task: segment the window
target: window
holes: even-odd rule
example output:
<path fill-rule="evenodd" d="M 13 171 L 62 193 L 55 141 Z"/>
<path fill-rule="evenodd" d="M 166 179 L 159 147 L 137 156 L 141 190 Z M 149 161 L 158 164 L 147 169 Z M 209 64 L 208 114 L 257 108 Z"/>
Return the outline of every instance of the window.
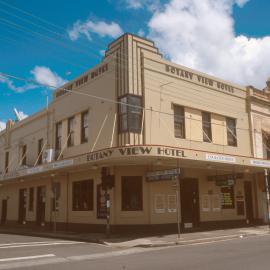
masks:
<path fill-rule="evenodd" d="M 42 164 L 42 160 L 43 150 L 44 146 L 43 139 L 39 139 L 38 142 L 38 159 L 37 163 L 38 165 Z"/>
<path fill-rule="evenodd" d="M 29 211 L 33 211 L 34 201 L 34 189 L 32 186 L 29 190 L 29 202 L 28 209 Z"/>
<path fill-rule="evenodd" d="M 237 142 L 236 127 L 236 120 L 232 118 L 226 118 L 227 134 L 227 142 L 229 146 L 237 146 Z"/>
<path fill-rule="evenodd" d="M 174 105 L 174 127 L 175 137 L 178 138 L 185 138 L 185 114 L 184 107 L 176 105 Z"/>
<path fill-rule="evenodd" d="M 22 153 L 21 160 L 21 166 L 25 166 L 26 165 L 26 161 L 27 149 L 27 145 L 23 145 L 22 147 L 22 151 L 21 155 Z"/>
<path fill-rule="evenodd" d="M 81 143 L 83 143 L 88 142 L 88 132 L 89 134 L 88 127 L 88 111 L 81 113 Z"/>
<path fill-rule="evenodd" d="M 94 194 L 93 193 L 93 180 L 85 180 L 81 181 L 73 182 L 73 194 L 72 201 L 73 211 L 92 211 L 93 209 L 93 198 Z"/>
<path fill-rule="evenodd" d="M 264 153 L 266 153 L 266 155 L 265 155 L 268 160 L 270 159 L 270 133 L 266 132 L 267 131 L 262 130 L 263 142 Z"/>
<path fill-rule="evenodd" d="M 6 152 L 5 155 L 5 173 L 8 173 L 9 169 L 9 152 Z"/>
<path fill-rule="evenodd" d="M 69 147 L 74 146 L 74 141 L 75 125 L 75 119 L 74 117 L 70 117 L 68 120 L 68 128 L 67 132 L 68 131 L 67 135 L 68 137 L 68 141 L 67 146 Z"/>
<path fill-rule="evenodd" d="M 142 97 L 140 96 L 131 95 L 127 95 L 118 100 L 122 103 L 119 105 L 119 131 L 120 133 L 127 132 L 139 133 L 141 132 L 142 122 Z M 132 106 L 127 106 L 130 105 Z"/>
<path fill-rule="evenodd" d="M 212 142 L 212 138 L 211 121 L 211 114 L 207 112 L 202 112 L 202 121 L 203 137 L 203 141 L 206 142 Z"/>
<path fill-rule="evenodd" d="M 123 177 L 122 178 L 122 211 L 142 211 L 143 209 L 143 196 L 142 181 L 142 177 L 138 176 L 125 176 Z"/>
<path fill-rule="evenodd" d="M 56 135 L 55 146 L 56 150 L 61 150 L 62 133 L 62 122 L 58 122 L 56 125 Z"/>

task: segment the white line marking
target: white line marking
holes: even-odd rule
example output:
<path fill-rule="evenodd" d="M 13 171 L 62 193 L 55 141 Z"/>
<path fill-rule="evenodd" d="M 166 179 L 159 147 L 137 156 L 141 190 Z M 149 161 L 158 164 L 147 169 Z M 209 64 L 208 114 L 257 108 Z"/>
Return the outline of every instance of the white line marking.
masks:
<path fill-rule="evenodd" d="M 5 243 L 1 244 L 0 242 L 0 247 L 3 246 L 23 245 L 38 244 L 49 243 L 53 243 L 57 242 L 57 243 L 76 242 L 81 243 L 83 242 L 75 241 L 71 241 L 62 240 L 58 241 L 48 241 L 32 242 L 17 242 Z"/>
<path fill-rule="evenodd" d="M 55 255 L 53 254 L 46 254 L 44 255 L 29 256 L 21 257 L 16 257 L 10 258 L 0 259 L 0 262 L 7 262 L 12 261 L 27 260 L 36 259 L 40 258 L 55 257 Z"/>
<path fill-rule="evenodd" d="M 31 247 L 47 246 L 64 245 L 68 245 L 81 244 L 84 242 L 50 242 L 52 243 L 48 243 L 32 244 L 15 245 L 4 246 L 0 246 L 0 249 L 7 249 L 14 248 Z"/>

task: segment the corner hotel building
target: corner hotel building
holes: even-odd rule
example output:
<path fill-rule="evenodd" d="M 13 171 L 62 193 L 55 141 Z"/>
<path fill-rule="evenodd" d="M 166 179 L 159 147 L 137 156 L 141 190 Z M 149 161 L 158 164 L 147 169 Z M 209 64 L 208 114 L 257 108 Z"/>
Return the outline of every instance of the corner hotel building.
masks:
<path fill-rule="evenodd" d="M 129 34 L 125 34 L 109 45 L 102 62 L 54 92 L 53 100 L 47 108 L 19 122 L 8 121 L 6 129 L 0 133 L 0 216 L 2 225 L 49 226 L 56 222 L 58 228 L 70 230 L 103 231 L 105 227 L 104 192 L 101 187 L 101 169 L 105 166 L 114 177 L 114 187 L 109 190 L 110 202 L 110 225 L 114 231 L 176 228 L 178 208 L 182 229 L 187 230 L 267 222 L 267 208 L 265 198 L 264 169 L 270 168 L 269 136 L 270 132 L 270 83 L 261 91 L 251 86 L 243 87 L 170 62 L 164 59 L 152 41 Z M 178 196 L 175 178 L 170 174 L 180 167 L 180 191 Z"/>

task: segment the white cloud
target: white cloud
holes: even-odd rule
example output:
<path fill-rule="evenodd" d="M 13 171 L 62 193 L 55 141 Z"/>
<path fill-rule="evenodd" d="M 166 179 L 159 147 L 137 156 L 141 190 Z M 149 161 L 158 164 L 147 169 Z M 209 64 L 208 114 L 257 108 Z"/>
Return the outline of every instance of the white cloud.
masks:
<path fill-rule="evenodd" d="M 235 34 L 234 21 L 232 14 L 234 4 L 242 7 L 249 1 L 245 0 L 206 0 L 202 1 L 194 0 L 171 0 L 163 9 L 155 12 L 149 22 L 149 38 L 153 39 L 163 52 L 167 56 L 174 62 L 202 71 L 245 85 L 251 84 L 261 88 L 265 85 L 266 80 L 270 74 L 270 36 L 266 36 L 261 38 L 250 38 L 243 35 L 238 36 Z"/>
<path fill-rule="evenodd" d="M 0 121 L 0 132 L 6 128 L 6 123 L 2 121 Z"/>
<path fill-rule="evenodd" d="M 74 23 L 72 28 L 68 30 L 68 34 L 71 40 L 76 40 L 82 35 L 86 36 L 87 40 L 91 40 L 91 34 L 93 33 L 97 34 L 102 37 L 106 37 L 106 36 L 110 37 L 115 38 L 119 36 L 123 33 L 123 31 L 120 26 L 116 23 L 115 22 L 107 23 L 103 21 L 101 21 L 95 22 L 89 19 L 82 23 L 79 19 L 78 21 Z"/>
<path fill-rule="evenodd" d="M 22 120 L 28 117 L 29 116 L 22 111 L 18 111 L 18 113 L 20 117 Z"/>
<path fill-rule="evenodd" d="M 34 80 L 38 82 L 40 84 L 44 84 L 49 86 L 58 87 L 59 87 L 66 83 L 67 81 L 65 80 L 56 73 L 51 70 L 50 68 L 43 66 L 37 66 L 32 70 L 30 71 L 33 76 L 34 76 Z"/>
<path fill-rule="evenodd" d="M 127 9 L 133 9 L 137 10 L 139 9 L 146 8 L 151 11 L 153 12 L 160 8 L 160 0 L 122 0 L 121 2 L 125 4 Z"/>
<path fill-rule="evenodd" d="M 0 83 L 4 84 L 11 90 L 18 93 L 22 93 L 28 90 L 30 90 L 38 88 L 38 86 L 32 83 L 28 83 L 23 85 L 24 86 L 15 86 L 14 82 L 10 78 L 3 76 L 5 75 L 0 75 Z"/>
<path fill-rule="evenodd" d="M 138 31 L 138 35 L 142 37 L 146 36 L 145 35 L 145 33 L 143 29 L 141 29 Z"/>

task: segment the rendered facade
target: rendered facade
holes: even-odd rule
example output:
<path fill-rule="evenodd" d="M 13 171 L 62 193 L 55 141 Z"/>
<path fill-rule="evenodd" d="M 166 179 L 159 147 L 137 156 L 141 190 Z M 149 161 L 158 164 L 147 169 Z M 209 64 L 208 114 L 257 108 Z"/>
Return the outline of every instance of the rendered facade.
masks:
<path fill-rule="evenodd" d="M 228 226 L 266 221 L 267 213 L 265 199 L 264 169 L 270 168 L 269 140 L 270 128 L 270 96 L 267 88 L 262 91 L 250 87 L 243 87 L 172 63 L 164 59 L 152 41 L 129 34 L 125 34 L 110 44 L 101 63 L 54 92 L 53 100 L 46 109 L 17 123 L 9 121 L 6 129 L 0 133 L 0 214 L 2 224 L 13 224 L 49 226 L 55 222 L 59 228 L 78 229 L 89 231 L 103 230 L 106 223 L 106 208 L 104 204 L 104 191 L 101 185 L 101 172 L 103 167 L 109 168 L 109 174 L 114 176 L 113 187 L 109 190 L 110 204 L 110 223 L 113 230 L 176 228 L 177 212 L 179 208 L 182 228 L 188 230 L 203 227 Z M 180 177 L 180 189 L 177 184 L 176 177 Z"/>

